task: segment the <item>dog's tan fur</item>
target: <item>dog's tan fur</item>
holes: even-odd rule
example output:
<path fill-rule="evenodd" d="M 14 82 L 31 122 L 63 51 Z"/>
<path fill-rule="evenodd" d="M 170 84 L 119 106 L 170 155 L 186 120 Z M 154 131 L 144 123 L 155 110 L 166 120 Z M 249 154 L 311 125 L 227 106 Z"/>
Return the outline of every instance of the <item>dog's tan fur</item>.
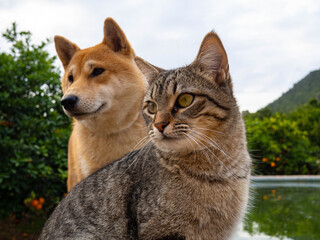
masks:
<path fill-rule="evenodd" d="M 65 113 L 73 119 L 73 130 L 69 140 L 68 157 L 68 177 L 67 186 L 69 191 L 80 181 L 107 164 L 119 158 L 133 149 L 138 142 L 147 135 L 140 111 L 145 89 L 144 78 L 134 62 L 134 52 L 122 30 L 112 18 L 106 18 L 104 25 L 104 40 L 96 46 L 81 50 L 77 45 L 60 36 L 54 36 L 56 50 L 65 70 L 62 82 L 63 100 L 70 96 L 77 96 L 78 100 L 74 108 L 70 110 L 64 108 Z M 102 73 L 97 76 L 92 75 L 95 68 L 105 69 Z"/>

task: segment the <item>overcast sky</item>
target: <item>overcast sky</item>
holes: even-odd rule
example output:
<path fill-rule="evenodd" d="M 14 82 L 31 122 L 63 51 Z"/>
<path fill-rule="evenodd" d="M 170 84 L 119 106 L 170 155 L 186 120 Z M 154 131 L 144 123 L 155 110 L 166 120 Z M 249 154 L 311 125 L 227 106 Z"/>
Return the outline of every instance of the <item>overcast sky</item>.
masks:
<path fill-rule="evenodd" d="M 55 35 L 61 35 L 76 43 L 81 48 L 86 48 L 101 42 L 103 35 L 103 23 L 106 17 L 113 17 L 123 30 L 138 56 L 142 57 L 153 64 L 168 69 L 179 67 L 191 63 L 195 57 L 201 42 L 207 32 L 214 30 L 218 33 L 226 49 L 229 59 L 230 71 L 233 78 L 235 94 L 242 110 L 255 111 L 275 100 L 311 71 L 320 69 L 320 0 L 259 0 L 183 0 L 179 1 L 169 0 L 95 0 L 86 1 L 82 0 L 0 0 L 0 32 L 11 26 L 11 22 L 16 22 L 19 30 L 28 30 L 32 32 L 34 42 L 38 43 Z M 0 43 L 0 51 L 6 51 L 8 46 L 2 37 Z M 50 54 L 55 55 L 54 45 L 48 47 Z"/>

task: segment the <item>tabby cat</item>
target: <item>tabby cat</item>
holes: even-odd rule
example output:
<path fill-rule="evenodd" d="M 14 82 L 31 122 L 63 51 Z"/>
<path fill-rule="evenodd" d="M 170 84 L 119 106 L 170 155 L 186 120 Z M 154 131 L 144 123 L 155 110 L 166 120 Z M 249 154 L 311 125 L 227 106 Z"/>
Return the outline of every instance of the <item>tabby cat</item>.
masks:
<path fill-rule="evenodd" d="M 223 240 L 230 239 L 243 215 L 247 204 L 250 173 L 250 158 L 247 150 L 244 124 L 233 93 L 226 52 L 217 34 L 210 32 L 205 36 L 197 56 L 193 63 L 188 66 L 168 71 L 153 66 L 136 56 L 136 63 L 150 84 L 144 100 L 143 113 L 149 132 L 150 138 L 140 150 L 134 151 L 96 172 L 81 182 L 62 200 L 45 225 L 39 239 L 115 239 L 150 240 L 154 239 Z"/>

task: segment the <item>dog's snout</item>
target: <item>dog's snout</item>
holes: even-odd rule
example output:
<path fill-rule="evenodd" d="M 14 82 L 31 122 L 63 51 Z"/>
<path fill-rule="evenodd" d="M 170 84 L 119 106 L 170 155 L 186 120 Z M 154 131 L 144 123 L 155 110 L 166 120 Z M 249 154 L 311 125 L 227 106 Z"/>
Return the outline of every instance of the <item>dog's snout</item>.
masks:
<path fill-rule="evenodd" d="M 61 103 L 66 110 L 73 110 L 78 100 L 78 97 L 73 95 L 71 95 L 64 97 L 61 101 Z"/>

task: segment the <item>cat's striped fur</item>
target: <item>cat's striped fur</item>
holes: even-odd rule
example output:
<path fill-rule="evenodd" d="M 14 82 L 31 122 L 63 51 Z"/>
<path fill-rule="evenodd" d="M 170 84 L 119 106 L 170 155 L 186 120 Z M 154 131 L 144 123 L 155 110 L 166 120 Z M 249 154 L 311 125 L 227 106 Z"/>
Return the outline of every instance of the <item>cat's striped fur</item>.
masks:
<path fill-rule="evenodd" d="M 75 187 L 58 206 L 47 222 L 39 239 L 141 239 L 149 240 L 153 239 L 224 240 L 230 239 L 246 208 L 250 173 L 250 160 L 246 145 L 245 128 L 233 92 L 226 53 L 218 36 L 211 32 L 204 38 L 195 61 L 188 66 L 167 72 L 154 66 L 137 57 L 136 62 L 148 81 L 150 86 L 144 100 L 143 114 L 148 128 L 151 141 L 146 140 L 144 147 L 127 155 L 90 176 Z"/>

